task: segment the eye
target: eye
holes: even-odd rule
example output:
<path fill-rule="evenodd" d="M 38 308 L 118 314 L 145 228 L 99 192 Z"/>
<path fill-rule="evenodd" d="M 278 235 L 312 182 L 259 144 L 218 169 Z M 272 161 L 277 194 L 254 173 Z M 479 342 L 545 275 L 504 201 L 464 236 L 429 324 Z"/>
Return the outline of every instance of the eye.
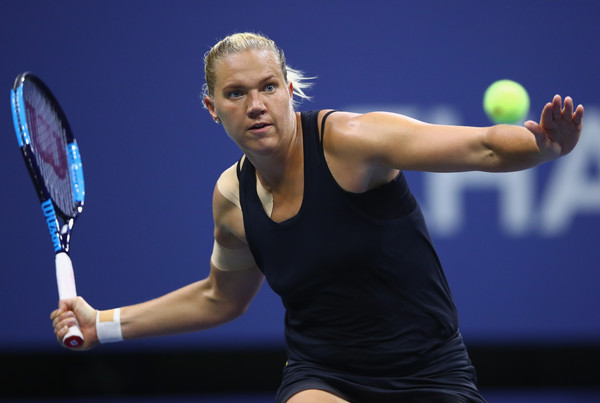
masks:
<path fill-rule="evenodd" d="M 276 88 L 275 84 L 267 84 L 265 87 L 265 92 L 273 92 L 277 89 Z"/>
<path fill-rule="evenodd" d="M 242 96 L 243 95 L 241 91 L 237 90 L 233 90 L 233 91 L 228 92 L 228 97 L 231 98 L 238 98 Z"/>

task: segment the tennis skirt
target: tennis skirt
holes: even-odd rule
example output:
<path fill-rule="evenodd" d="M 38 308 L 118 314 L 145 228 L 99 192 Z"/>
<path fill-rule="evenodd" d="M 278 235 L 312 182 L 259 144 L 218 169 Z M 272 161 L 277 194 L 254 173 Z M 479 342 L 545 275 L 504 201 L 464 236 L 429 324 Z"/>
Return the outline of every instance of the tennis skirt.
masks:
<path fill-rule="evenodd" d="M 432 365 L 415 372 L 407 376 L 396 377 L 392 376 L 369 376 L 364 374 L 358 375 L 328 368 L 311 363 L 288 361 L 283 372 L 283 379 L 276 396 L 276 403 L 284 403 L 295 394 L 304 390 L 313 389 L 324 390 L 352 403 L 460 403 L 486 403 L 476 385 L 476 379 L 475 370 L 467 357 L 465 362 L 447 362 Z"/>

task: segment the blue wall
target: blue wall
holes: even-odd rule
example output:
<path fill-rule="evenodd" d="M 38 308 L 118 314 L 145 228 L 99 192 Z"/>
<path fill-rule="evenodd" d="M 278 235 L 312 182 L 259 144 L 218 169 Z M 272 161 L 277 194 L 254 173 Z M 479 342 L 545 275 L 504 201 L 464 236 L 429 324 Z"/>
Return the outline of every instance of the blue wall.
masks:
<path fill-rule="evenodd" d="M 595 1 L 419 1 L 304 1 L 300 2 L 174 1 L 36 1 L 0 2 L 0 80 L 5 90 L 5 107 L 0 109 L 0 173 L 3 186 L 0 279 L 0 305 L 3 321 L 0 332 L 0 348 L 56 346 L 48 318 L 57 301 L 52 250 L 39 207 L 14 139 L 9 104 L 9 89 L 16 74 L 30 70 L 43 78 L 59 98 L 80 144 L 86 178 L 86 206 L 73 234 L 72 251 L 79 293 L 99 309 L 145 301 L 206 276 L 212 240 L 211 194 L 217 175 L 239 157 L 239 151 L 203 109 L 199 97 L 203 82 L 202 57 L 212 44 L 229 33 L 244 30 L 264 32 L 283 46 L 290 65 L 317 77 L 313 101 L 304 103 L 300 109 L 332 108 L 359 111 L 378 109 L 401 112 L 430 122 L 472 125 L 489 125 L 481 106 L 484 89 L 496 79 L 509 78 L 519 81 L 530 91 L 533 119 L 555 93 L 569 95 L 587 108 L 581 145 L 568 157 L 539 168 L 515 174 L 408 174 L 410 184 L 422 204 L 459 310 L 463 334 L 469 343 L 569 343 L 600 341 L 600 248 L 597 235 L 600 224 L 600 93 L 598 45 L 600 6 Z M 245 316 L 231 324 L 204 333 L 122 344 L 114 348 L 226 345 L 282 345 L 282 310 L 278 299 L 265 285 Z"/>

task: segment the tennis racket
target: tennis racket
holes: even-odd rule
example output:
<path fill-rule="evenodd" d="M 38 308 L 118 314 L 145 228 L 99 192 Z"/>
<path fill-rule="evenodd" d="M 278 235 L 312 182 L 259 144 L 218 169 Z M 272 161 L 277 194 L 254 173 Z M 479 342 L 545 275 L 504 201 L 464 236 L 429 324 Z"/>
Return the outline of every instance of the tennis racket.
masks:
<path fill-rule="evenodd" d="M 14 126 L 19 146 L 37 193 L 55 253 L 55 262 L 59 299 L 65 299 L 77 296 L 72 263 L 69 254 L 70 236 L 75 220 L 82 211 L 85 192 L 82 164 L 78 147 L 64 113 L 57 101 L 48 88 L 40 79 L 30 73 L 23 73 L 16 78 L 11 93 L 11 106 Z M 63 345 L 73 348 L 83 344 L 83 336 L 78 325 L 73 325 L 63 339 Z"/>

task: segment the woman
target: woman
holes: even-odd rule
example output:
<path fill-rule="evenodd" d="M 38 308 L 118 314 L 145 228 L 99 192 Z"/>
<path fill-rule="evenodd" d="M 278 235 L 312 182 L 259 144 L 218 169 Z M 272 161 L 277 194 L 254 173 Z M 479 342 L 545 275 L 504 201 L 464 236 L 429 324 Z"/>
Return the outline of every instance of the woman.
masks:
<path fill-rule="evenodd" d="M 259 35 L 243 33 L 229 36 L 214 46 L 205 58 L 206 84 L 204 102 L 213 120 L 221 125 L 245 155 L 221 175 L 214 190 L 213 203 L 215 240 L 209 277 L 146 303 L 98 313 L 81 298 L 59 301 L 59 308 L 50 315 L 59 341 L 77 318 L 86 339 L 84 350 L 102 342 L 202 330 L 230 321 L 244 312 L 265 278 L 285 304 L 288 361 L 277 397 L 277 402 L 483 402 L 476 386 L 475 375 L 459 331 L 456 310 L 440 264 L 428 234 L 422 214 L 403 177 L 402 170 L 441 171 L 509 171 L 529 168 L 569 153 L 581 134 L 583 107 L 557 95 L 543 109 L 540 122 L 527 121 L 524 127 L 501 125 L 484 128 L 431 125 L 391 113 L 358 114 L 327 111 L 295 112 L 293 96 L 304 97 L 305 80 L 298 71 L 287 68 L 283 53 L 271 40 Z"/>

